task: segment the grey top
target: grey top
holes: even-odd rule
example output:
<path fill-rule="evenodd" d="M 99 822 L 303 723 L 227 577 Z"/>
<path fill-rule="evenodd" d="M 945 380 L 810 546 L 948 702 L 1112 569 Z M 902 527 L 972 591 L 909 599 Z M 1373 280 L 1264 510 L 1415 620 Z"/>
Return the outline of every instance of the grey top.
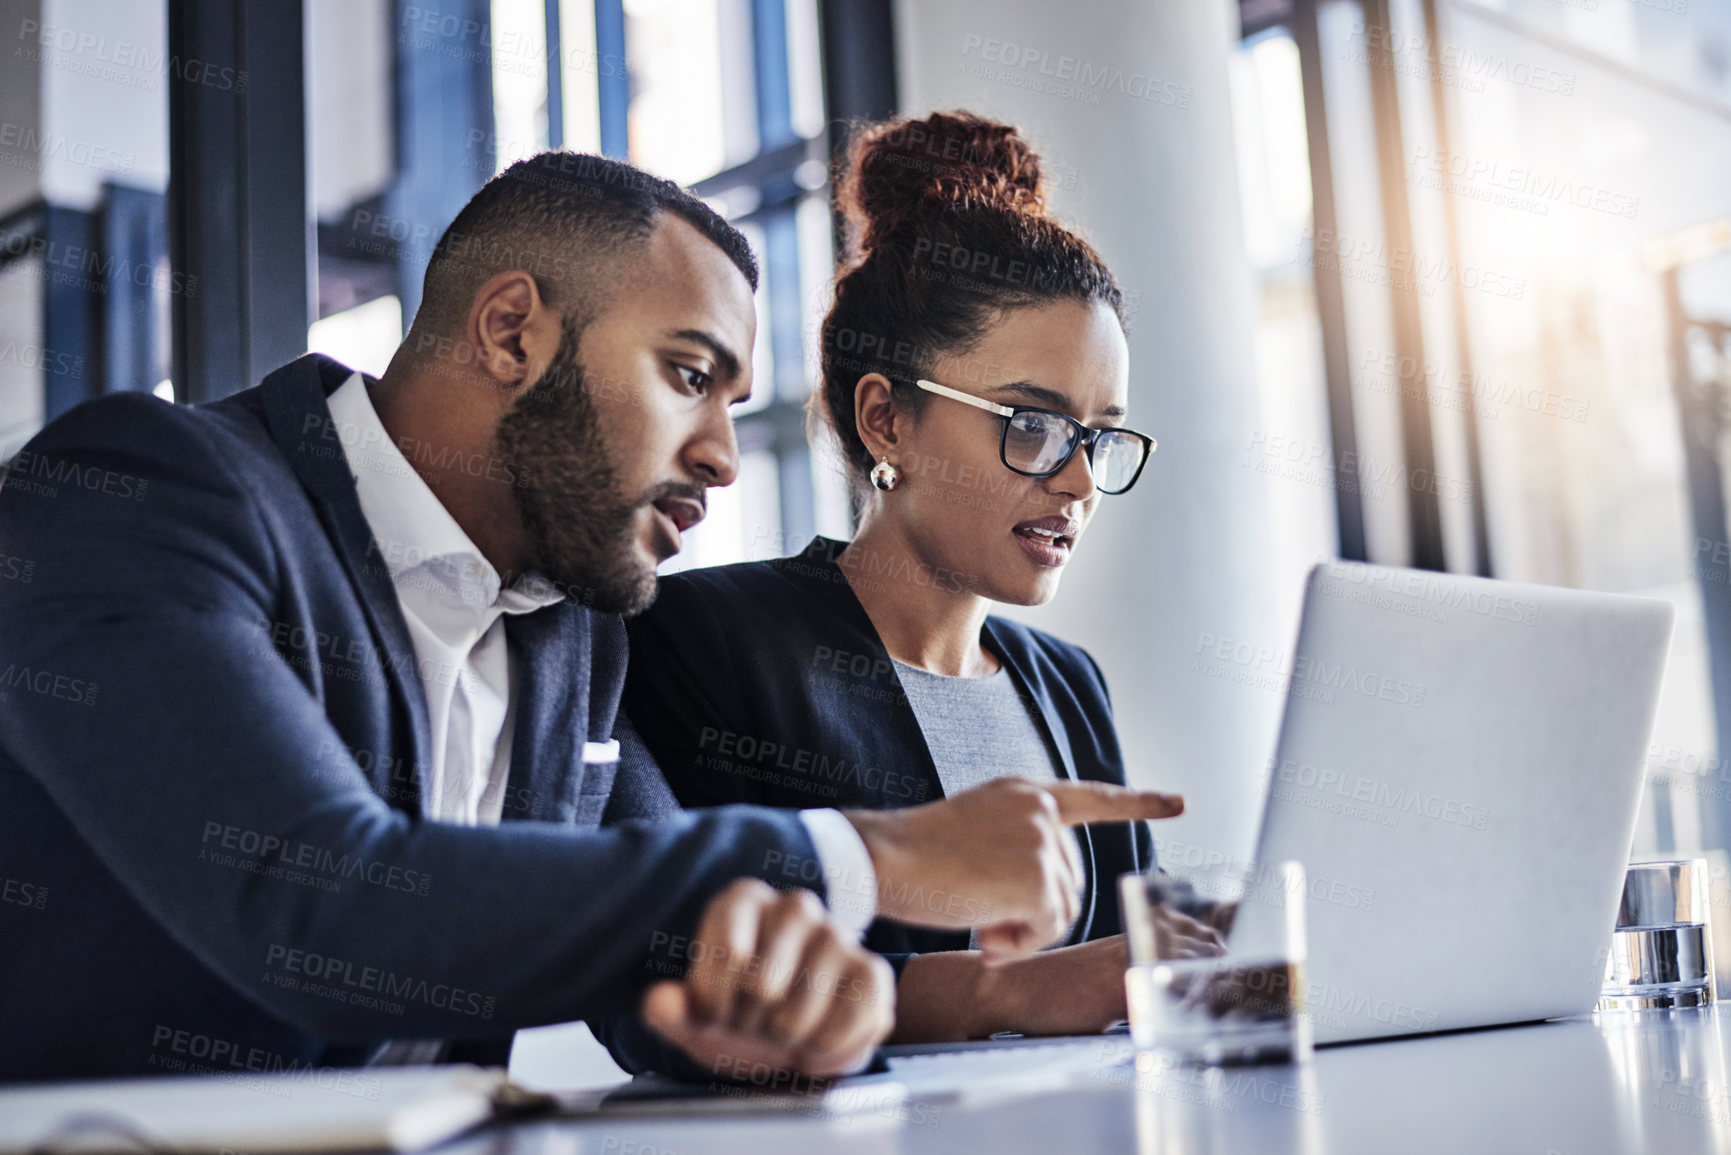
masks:
<path fill-rule="evenodd" d="M 1031 709 L 1005 668 L 985 677 L 953 677 L 930 672 L 895 660 L 894 666 L 929 748 L 946 798 L 998 777 L 1017 776 L 1048 780 L 1057 777 L 1050 751 Z"/>

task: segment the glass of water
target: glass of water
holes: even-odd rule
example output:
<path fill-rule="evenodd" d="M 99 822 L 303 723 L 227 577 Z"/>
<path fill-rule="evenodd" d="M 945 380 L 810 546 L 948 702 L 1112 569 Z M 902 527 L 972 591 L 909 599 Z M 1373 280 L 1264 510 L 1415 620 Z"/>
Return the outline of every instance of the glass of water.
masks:
<path fill-rule="evenodd" d="M 1709 870 L 1705 858 L 1632 863 L 1627 870 L 1598 1006 L 1601 1011 L 1687 1008 L 1711 1005 L 1714 995 L 1709 908 Z"/>
<path fill-rule="evenodd" d="M 1305 877 L 1298 862 L 1271 865 L 1227 864 L 1182 877 L 1167 874 L 1122 876 L 1120 884 L 1131 963 L 1126 979 L 1131 1036 L 1141 1061 L 1148 1056 L 1161 1065 L 1214 1066 L 1305 1061 L 1312 1052 L 1312 1029 L 1305 1012 Z"/>

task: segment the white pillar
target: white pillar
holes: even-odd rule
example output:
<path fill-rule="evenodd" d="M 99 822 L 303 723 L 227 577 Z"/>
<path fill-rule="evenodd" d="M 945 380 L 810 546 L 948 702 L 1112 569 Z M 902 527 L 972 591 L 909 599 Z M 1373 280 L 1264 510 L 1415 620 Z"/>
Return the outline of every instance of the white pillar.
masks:
<path fill-rule="evenodd" d="M 1132 299 L 1130 425 L 1159 439 L 1159 450 L 1131 495 L 1105 499 L 1053 604 L 1035 612 L 1008 611 L 1090 650 L 1107 673 L 1132 783 L 1184 792 L 1188 814 L 1155 829 L 1161 840 L 1239 855 L 1252 852 L 1263 769 L 1271 753 L 1283 694 L 1233 679 L 1261 674 L 1268 685 L 1279 683 L 1293 640 L 1277 604 L 1264 479 L 1247 451 L 1259 429 L 1253 357 L 1254 297 L 1241 226 L 1226 59 L 1237 29 L 1227 0 L 1091 0 L 1085 5 L 1038 0 L 897 0 L 898 69 L 903 111 L 916 116 L 937 109 L 965 109 L 1018 125 L 1043 154 L 1055 211 L 1096 245 Z M 1236 657 L 1215 658 L 1218 644 L 1237 648 Z"/>

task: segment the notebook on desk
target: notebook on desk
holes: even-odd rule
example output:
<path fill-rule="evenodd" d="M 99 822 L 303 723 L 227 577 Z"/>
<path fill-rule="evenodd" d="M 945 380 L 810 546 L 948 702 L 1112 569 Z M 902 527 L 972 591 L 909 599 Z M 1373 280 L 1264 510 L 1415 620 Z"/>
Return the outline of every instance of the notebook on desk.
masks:
<path fill-rule="evenodd" d="M 942 1112 L 962 1104 L 1056 1090 L 1083 1083 L 1123 1064 L 1129 1055 L 1125 1035 L 1028 1039 L 1020 1046 L 1002 1043 L 973 1049 L 962 1043 L 945 1046 L 890 1046 L 879 1049 L 881 1060 L 870 1072 L 827 1079 L 796 1079 L 797 1090 L 779 1090 L 785 1082 L 692 1084 L 643 1075 L 622 1086 L 555 1095 L 561 1115 L 654 1116 L 789 1114 L 833 1118 L 877 1117 L 929 1126 Z"/>
<path fill-rule="evenodd" d="M 352 1069 L 310 1068 L 294 1072 L 171 1076 L 71 1082 L 0 1091 L 0 1154 L 137 1150 L 203 1153 L 244 1152 L 254 1155 L 353 1150 L 415 1151 L 435 1144 L 524 1104 L 523 1094 L 507 1082 L 503 1071 L 467 1066 Z"/>
<path fill-rule="evenodd" d="M 68 1082 L 0 1091 L 0 1155 L 73 1155 L 120 1150 L 222 1155 L 287 1155 L 309 1152 L 422 1150 L 501 1117 L 548 1113 L 564 1117 L 796 1115 L 831 1118 L 871 1116 L 921 1124 L 961 1102 L 1050 1088 L 1099 1066 L 1098 1041 L 1087 1052 L 1055 1047 L 1008 1056 L 940 1056 L 935 1062 L 914 1053 L 895 1056 L 869 1073 L 826 1080 L 802 1079 L 795 1091 L 782 1082 L 696 1085 L 643 1076 L 622 1086 L 555 1092 L 528 1091 L 509 1082 L 503 1070 L 463 1066 L 334 1069 L 316 1068 L 292 1073 L 197 1075 Z"/>

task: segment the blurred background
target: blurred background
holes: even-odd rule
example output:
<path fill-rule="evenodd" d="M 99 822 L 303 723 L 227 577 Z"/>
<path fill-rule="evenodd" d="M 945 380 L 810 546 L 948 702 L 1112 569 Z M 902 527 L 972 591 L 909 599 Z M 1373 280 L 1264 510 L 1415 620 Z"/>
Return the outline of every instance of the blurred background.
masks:
<path fill-rule="evenodd" d="M 415 311 L 421 270 L 439 233 L 477 186 L 513 159 L 549 147 L 617 155 L 694 188 L 746 231 L 764 263 L 754 401 L 739 422 L 745 468 L 672 565 L 707 565 L 797 551 L 816 533 L 849 536 L 849 499 L 828 449 L 808 442 L 804 403 L 815 378 L 814 336 L 837 255 L 830 165 L 858 121 L 956 106 L 1017 123 L 1043 152 L 1054 207 L 1098 245 L 1124 285 L 1131 307 L 1132 423 L 1161 441 L 1139 489 L 1105 504 L 1056 601 L 1028 618 L 1092 649 L 1109 675 L 1135 779 L 1188 794 L 1190 813 L 1160 831 L 1170 845 L 1247 854 L 1286 679 L 1304 573 L 1318 558 L 1335 557 L 1663 597 L 1679 617 L 1636 840 L 1637 857 L 1713 850 L 1722 884 L 1731 824 L 1731 555 L 1725 474 L 1731 346 L 1731 0 L 831 0 L 0 0 L 0 461 L 72 404 L 111 390 L 147 391 L 182 404 L 225 396 L 309 348 L 379 373 Z"/>

